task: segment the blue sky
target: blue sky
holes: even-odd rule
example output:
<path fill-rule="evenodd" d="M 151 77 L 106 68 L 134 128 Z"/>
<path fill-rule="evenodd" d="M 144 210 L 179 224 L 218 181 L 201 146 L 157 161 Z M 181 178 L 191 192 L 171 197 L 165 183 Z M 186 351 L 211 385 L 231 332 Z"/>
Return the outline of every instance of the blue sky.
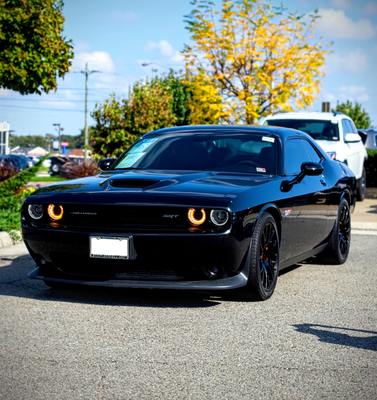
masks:
<path fill-rule="evenodd" d="M 102 71 L 89 77 L 89 111 L 93 110 L 95 103 L 103 101 L 111 92 L 120 97 L 125 97 L 130 84 L 135 81 L 172 68 L 180 69 L 182 62 L 178 53 L 189 40 L 182 17 L 191 10 L 190 0 L 90 0 L 66 0 L 64 8 L 66 37 L 72 39 L 76 55 L 71 70 L 59 84 L 58 90 L 52 94 L 23 96 L 7 90 L 0 89 L 0 121 L 8 121 L 16 134 L 38 134 L 55 133 L 52 123 L 60 123 L 67 134 L 77 135 L 84 124 L 84 77 L 80 72 L 87 61 L 90 69 Z M 309 109 L 319 111 L 321 101 L 329 100 L 335 106 L 336 102 L 349 99 L 360 102 L 372 117 L 373 125 L 377 126 L 377 0 L 321 0 L 317 1 L 303 0 L 286 0 L 282 2 L 290 11 L 309 12 L 317 8 L 322 17 L 318 24 L 318 33 L 329 42 L 333 42 L 332 51 L 327 60 L 326 73 L 317 102 Z M 146 67 L 140 66 L 144 61 L 152 64 Z M 281 0 L 273 3 L 280 4 Z"/>

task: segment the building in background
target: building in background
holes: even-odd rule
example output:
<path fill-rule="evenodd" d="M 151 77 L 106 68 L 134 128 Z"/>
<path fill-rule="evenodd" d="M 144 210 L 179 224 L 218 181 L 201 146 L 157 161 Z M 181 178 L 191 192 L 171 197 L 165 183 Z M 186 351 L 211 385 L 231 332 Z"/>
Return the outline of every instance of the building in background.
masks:
<path fill-rule="evenodd" d="M 0 154 L 9 154 L 9 139 L 10 127 L 9 123 L 5 122 L 0 122 Z"/>

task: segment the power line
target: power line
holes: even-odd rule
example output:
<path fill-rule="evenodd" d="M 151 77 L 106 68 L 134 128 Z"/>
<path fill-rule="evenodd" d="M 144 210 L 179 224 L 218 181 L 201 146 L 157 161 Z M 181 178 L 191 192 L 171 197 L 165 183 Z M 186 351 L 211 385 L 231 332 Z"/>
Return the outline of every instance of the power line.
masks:
<path fill-rule="evenodd" d="M 0 100 L 12 101 L 31 102 L 68 102 L 66 103 L 77 102 L 81 103 L 84 101 L 81 99 L 66 99 L 61 97 L 59 98 L 38 99 L 30 99 L 32 98 L 26 99 L 20 99 L 12 97 L 7 97 L 3 96 L 5 97 L 0 97 Z M 104 100 L 102 99 L 91 99 L 93 100 L 88 100 L 88 102 L 99 102 Z"/>
<path fill-rule="evenodd" d="M 42 107 L 44 108 L 38 107 L 21 106 L 13 105 L 5 105 L 1 104 L 0 107 L 22 109 L 36 110 L 45 111 L 49 111 L 68 112 L 82 112 L 85 110 L 76 109 L 72 109 L 52 108 L 48 108 Z"/>

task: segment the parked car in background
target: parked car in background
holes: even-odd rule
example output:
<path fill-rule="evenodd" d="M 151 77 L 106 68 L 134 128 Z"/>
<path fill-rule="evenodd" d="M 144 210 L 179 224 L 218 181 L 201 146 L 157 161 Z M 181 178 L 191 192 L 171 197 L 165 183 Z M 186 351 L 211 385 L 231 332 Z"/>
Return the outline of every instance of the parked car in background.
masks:
<path fill-rule="evenodd" d="M 114 162 L 106 161 L 98 165 L 108 169 L 95 176 L 71 180 L 39 189 L 28 197 L 22 207 L 22 234 L 27 247 L 38 267 L 31 273 L 31 277 L 44 280 L 47 285 L 53 287 L 69 284 L 115 287 L 192 290 L 225 290 L 241 288 L 246 297 L 265 300 L 273 294 L 280 270 L 314 255 L 323 254 L 330 263 L 341 264 L 346 261 L 350 246 L 350 213 L 354 207 L 356 182 L 352 172 L 345 164 L 334 161 L 305 133 L 285 128 L 237 126 L 184 126 L 157 130 L 146 135 Z"/>
<path fill-rule="evenodd" d="M 32 164 L 30 160 L 29 160 L 27 156 L 20 154 L 8 154 L 7 156 L 13 160 L 14 160 L 15 164 L 17 165 L 18 169 L 22 170 L 28 168 L 33 165 Z"/>
<path fill-rule="evenodd" d="M 343 114 L 339 113 L 307 112 L 297 112 L 295 113 L 280 113 L 266 117 L 261 122 L 265 125 L 285 127 L 300 130 L 310 135 L 332 159 L 345 163 L 353 172 L 357 180 L 357 199 L 361 201 L 365 198 L 366 188 L 366 177 L 365 162 L 367 158 L 367 152 L 359 134 L 351 118 Z"/>
<path fill-rule="evenodd" d="M 367 149 L 371 149 L 376 150 L 377 148 L 377 130 L 376 130 L 371 129 L 366 131 L 367 135 L 367 137 L 365 145 Z"/>
<path fill-rule="evenodd" d="M 0 182 L 5 180 L 18 173 L 20 170 L 14 158 L 12 158 L 7 155 L 0 155 Z"/>
<path fill-rule="evenodd" d="M 64 156 L 51 156 L 53 157 L 49 157 L 50 163 L 49 169 L 49 173 L 51 176 L 60 174 L 61 167 L 68 161 L 69 161 L 69 158 Z"/>

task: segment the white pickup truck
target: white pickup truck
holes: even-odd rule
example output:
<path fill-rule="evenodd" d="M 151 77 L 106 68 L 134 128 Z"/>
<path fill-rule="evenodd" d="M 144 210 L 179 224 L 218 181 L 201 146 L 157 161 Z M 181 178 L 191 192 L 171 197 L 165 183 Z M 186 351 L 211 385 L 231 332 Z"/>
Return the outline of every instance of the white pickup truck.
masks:
<path fill-rule="evenodd" d="M 310 135 L 328 154 L 333 159 L 346 163 L 353 172 L 357 180 L 357 199 L 361 201 L 365 198 L 366 184 L 365 160 L 367 159 L 367 153 L 365 147 L 351 118 L 343 114 L 339 113 L 311 112 L 293 112 L 291 113 L 281 113 L 269 116 L 261 120 L 262 125 L 269 125 L 285 127 L 296 129 L 303 131 Z"/>

